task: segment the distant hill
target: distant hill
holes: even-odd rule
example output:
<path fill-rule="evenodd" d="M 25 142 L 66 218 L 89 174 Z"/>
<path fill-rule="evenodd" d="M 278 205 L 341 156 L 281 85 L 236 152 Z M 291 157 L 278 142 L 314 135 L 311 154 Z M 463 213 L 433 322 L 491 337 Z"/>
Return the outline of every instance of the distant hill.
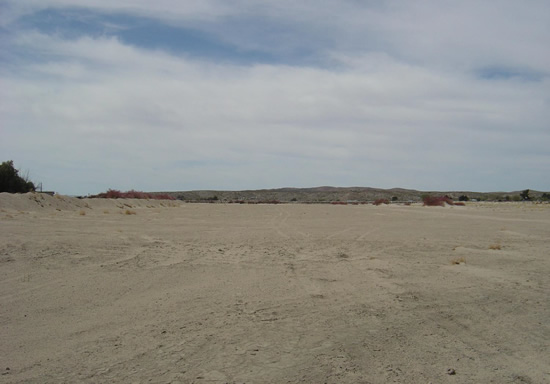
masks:
<path fill-rule="evenodd" d="M 166 193 L 180 200 L 189 201 L 211 201 L 222 202 L 237 201 L 254 202 L 269 201 L 315 203 L 327 203 L 335 201 L 349 201 L 370 202 L 380 198 L 404 202 L 417 202 L 422 201 L 422 195 L 446 195 L 457 201 L 460 196 L 466 196 L 470 199 L 476 199 L 481 201 L 518 200 L 521 191 L 507 192 L 491 192 L 487 193 L 470 191 L 422 191 L 399 188 L 385 189 L 365 187 L 341 187 L 323 186 L 310 188 L 285 188 L 235 191 L 211 190 L 201 190 L 170 192 L 155 192 L 159 193 Z M 531 190 L 530 195 L 532 199 L 540 199 L 543 193 Z"/>

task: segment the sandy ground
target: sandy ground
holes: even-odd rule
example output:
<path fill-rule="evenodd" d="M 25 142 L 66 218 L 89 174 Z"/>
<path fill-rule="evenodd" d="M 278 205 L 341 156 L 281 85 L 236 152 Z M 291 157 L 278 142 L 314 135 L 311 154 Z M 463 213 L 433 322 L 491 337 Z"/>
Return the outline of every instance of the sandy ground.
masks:
<path fill-rule="evenodd" d="M 465 207 L 377 206 L 173 204 L 135 200 L 105 201 L 31 195 L 0 195 L 0 383 L 410 383 L 550 383 L 550 204 L 470 204 Z"/>

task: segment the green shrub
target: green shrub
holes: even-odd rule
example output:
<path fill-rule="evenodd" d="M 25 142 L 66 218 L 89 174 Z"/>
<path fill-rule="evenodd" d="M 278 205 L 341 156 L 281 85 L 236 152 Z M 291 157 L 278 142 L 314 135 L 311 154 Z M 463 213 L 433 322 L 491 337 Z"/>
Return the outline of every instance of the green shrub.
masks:
<path fill-rule="evenodd" d="M 35 186 L 33 182 L 28 179 L 28 177 L 21 177 L 18 170 L 14 168 L 13 161 L 9 161 L 3 162 L 0 166 L 0 192 L 19 193 L 24 193 L 28 192 L 35 191 Z"/>
<path fill-rule="evenodd" d="M 525 189 L 527 190 L 522 191 L 520 195 L 521 199 L 525 201 L 527 201 L 531 200 L 530 196 L 529 195 L 530 190 L 529 189 Z"/>

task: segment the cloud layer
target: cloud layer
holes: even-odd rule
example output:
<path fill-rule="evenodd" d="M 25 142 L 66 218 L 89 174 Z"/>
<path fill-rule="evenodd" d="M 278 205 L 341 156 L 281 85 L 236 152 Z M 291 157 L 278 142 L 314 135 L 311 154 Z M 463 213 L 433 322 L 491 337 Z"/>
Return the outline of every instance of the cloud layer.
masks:
<path fill-rule="evenodd" d="M 236 189 L 325 185 L 487 190 L 550 189 L 550 72 L 550 7 L 544 2 L 502 2 L 496 9 L 466 1 L 452 6 L 443 2 L 387 2 L 384 6 L 330 1 L 319 7 L 317 2 L 239 2 L 229 8 L 222 1 L 171 2 L 128 1 L 124 2 L 82 1 L 77 9 L 71 1 L 43 0 L 34 2 L 0 1 L 2 34 L 1 105 L 1 153 L 44 183 L 45 188 L 71 194 L 97 193 L 108 188 L 153 190 Z"/>

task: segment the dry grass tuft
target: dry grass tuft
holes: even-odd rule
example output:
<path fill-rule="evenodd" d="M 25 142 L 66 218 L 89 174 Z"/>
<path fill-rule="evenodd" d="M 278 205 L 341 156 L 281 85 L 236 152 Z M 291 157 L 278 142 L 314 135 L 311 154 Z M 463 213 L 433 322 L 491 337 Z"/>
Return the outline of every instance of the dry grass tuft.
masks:
<path fill-rule="evenodd" d="M 492 250 L 501 250 L 502 248 L 500 244 L 493 244 L 489 246 L 489 249 Z"/>
<path fill-rule="evenodd" d="M 105 214 L 109 214 L 109 210 L 106 209 L 102 212 Z"/>
<path fill-rule="evenodd" d="M 461 258 L 456 258 L 451 260 L 451 264 L 454 265 L 459 265 L 467 263 L 464 257 L 459 257 Z"/>
<path fill-rule="evenodd" d="M 126 215 L 135 215 L 136 213 L 135 211 L 127 209 L 125 212 Z"/>
<path fill-rule="evenodd" d="M 86 214 L 87 213 L 83 210 L 80 210 L 79 214 L 82 216 L 85 216 Z"/>

